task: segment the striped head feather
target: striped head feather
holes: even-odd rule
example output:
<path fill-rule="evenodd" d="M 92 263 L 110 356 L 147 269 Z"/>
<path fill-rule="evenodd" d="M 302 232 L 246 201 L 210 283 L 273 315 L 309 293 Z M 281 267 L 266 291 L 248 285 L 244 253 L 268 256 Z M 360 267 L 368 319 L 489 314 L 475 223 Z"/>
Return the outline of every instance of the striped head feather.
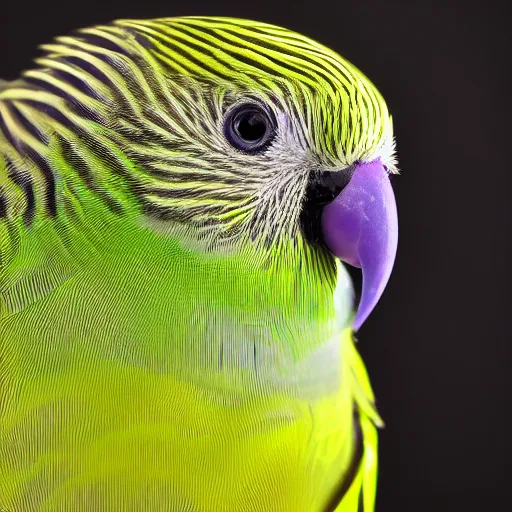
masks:
<path fill-rule="evenodd" d="M 45 54 L 36 60 L 38 67 L 24 72 L 18 81 L 0 86 L 0 142 L 5 186 L 0 188 L 0 214 L 20 214 L 28 226 L 35 218 L 76 213 L 80 193 L 73 184 L 75 177 L 116 216 L 132 212 L 156 229 L 184 230 L 190 236 L 224 246 L 248 240 L 270 247 L 277 239 L 302 244 L 301 216 L 307 197 L 307 185 L 311 174 L 319 170 L 336 172 L 358 162 L 380 158 L 392 173 L 396 171 L 391 119 L 381 95 L 362 73 L 336 53 L 306 37 L 272 25 L 230 18 L 187 17 L 146 20 L 120 20 L 111 24 L 83 29 L 42 46 Z M 255 105 L 269 113 L 274 121 L 272 142 L 259 153 L 244 152 L 230 144 L 225 133 L 226 116 L 239 105 Z M 59 195 L 59 183 L 66 183 L 67 197 Z"/>

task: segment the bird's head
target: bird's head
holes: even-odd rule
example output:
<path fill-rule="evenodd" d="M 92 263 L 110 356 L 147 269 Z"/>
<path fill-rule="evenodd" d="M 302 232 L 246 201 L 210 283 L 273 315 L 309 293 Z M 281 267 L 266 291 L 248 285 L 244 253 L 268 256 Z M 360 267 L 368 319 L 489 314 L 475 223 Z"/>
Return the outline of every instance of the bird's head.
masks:
<path fill-rule="evenodd" d="M 189 17 L 141 21 L 121 20 L 109 25 L 81 30 L 77 38 L 59 38 L 56 44 L 47 46 L 48 56 L 40 61 L 69 85 L 86 82 L 98 100 L 95 115 L 114 132 L 118 144 L 128 156 L 133 169 L 132 188 L 146 218 L 183 229 L 208 251 L 227 251 L 249 244 L 277 259 L 286 255 L 279 248 L 292 247 L 294 251 L 314 251 L 333 262 L 336 257 L 363 270 L 363 292 L 354 326 L 357 330 L 375 305 L 387 283 L 395 257 L 397 241 L 396 209 L 388 174 L 396 172 L 392 123 L 385 102 L 372 83 L 356 68 L 333 51 L 306 37 L 272 25 L 229 18 Z"/>

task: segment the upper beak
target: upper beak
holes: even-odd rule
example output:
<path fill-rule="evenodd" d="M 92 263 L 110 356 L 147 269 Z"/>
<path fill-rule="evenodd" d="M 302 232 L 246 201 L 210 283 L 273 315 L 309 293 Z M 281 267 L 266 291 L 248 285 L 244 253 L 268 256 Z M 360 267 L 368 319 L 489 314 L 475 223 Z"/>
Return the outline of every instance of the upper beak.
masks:
<path fill-rule="evenodd" d="M 346 263 L 362 269 L 363 278 L 361 298 L 353 325 L 354 330 L 358 330 L 374 308 L 382 294 L 390 277 L 396 254 L 398 238 L 398 225 L 396 204 L 393 191 L 386 169 L 379 159 L 369 163 L 359 164 L 355 169 L 349 183 L 335 199 L 324 208 L 321 221 L 324 240 L 330 251 Z"/>

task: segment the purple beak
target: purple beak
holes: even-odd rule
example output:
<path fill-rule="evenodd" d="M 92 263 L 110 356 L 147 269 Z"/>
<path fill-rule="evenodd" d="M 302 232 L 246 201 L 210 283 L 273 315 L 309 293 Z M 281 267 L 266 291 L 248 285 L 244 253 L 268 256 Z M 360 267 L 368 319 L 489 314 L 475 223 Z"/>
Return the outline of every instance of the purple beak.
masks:
<path fill-rule="evenodd" d="M 389 279 L 396 255 L 398 236 L 397 210 L 393 191 L 386 169 L 379 159 L 375 161 L 359 165 L 355 170 L 350 182 L 334 200 L 324 208 L 322 216 L 322 230 L 325 243 L 332 253 L 346 263 L 362 269 L 363 279 L 361 298 L 353 326 L 355 332 L 359 329 L 374 308 L 383 292 Z"/>

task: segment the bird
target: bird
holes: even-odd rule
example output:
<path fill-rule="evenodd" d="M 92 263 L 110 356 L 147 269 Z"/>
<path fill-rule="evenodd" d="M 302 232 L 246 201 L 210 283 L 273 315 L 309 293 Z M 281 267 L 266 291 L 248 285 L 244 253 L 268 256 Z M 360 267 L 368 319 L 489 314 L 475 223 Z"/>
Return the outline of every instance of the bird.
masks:
<path fill-rule="evenodd" d="M 395 262 L 398 232 L 397 209 L 389 176 L 398 173 L 392 119 L 382 95 L 363 73 L 334 51 L 305 36 L 274 25 L 238 18 L 193 16 L 142 20 L 125 19 L 77 30 L 41 46 L 41 55 L 17 80 L 0 82 L 0 475 L 0 511 L 27 512 L 373 512 L 377 481 L 377 429 L 382 426 L 367 372 L 356 346 L 356 334 L 381 297 Z M 359 302 L 347 265 L 361 268 L 363 281 Z"/>

